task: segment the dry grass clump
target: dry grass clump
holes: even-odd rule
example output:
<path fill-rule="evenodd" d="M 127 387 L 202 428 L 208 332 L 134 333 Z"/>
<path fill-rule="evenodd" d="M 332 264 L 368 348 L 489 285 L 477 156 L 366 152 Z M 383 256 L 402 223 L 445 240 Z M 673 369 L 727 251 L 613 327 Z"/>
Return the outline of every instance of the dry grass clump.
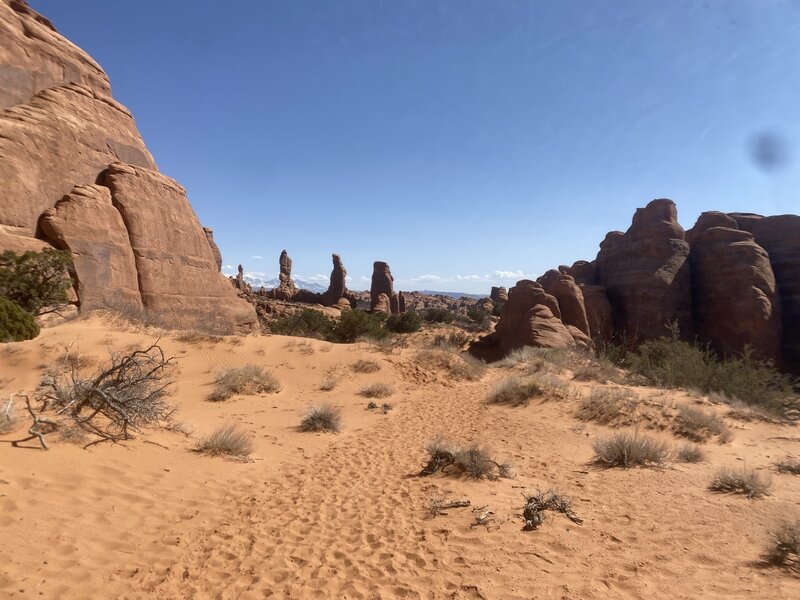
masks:
<path fill-rule="evenodd" d="M 493 404 L 503 404 L 515 407 L 528 405 L 532 398 L 542 396 L 545 390 L 539 382 L 531 379 L 525 379 L 517 377 L 510 377 L 500 381 L 492 388 L 486 402 Z"/>
<path fill-rule="evenodd" d="M 768 561 L 779 566 L 790 567 L 796 570 L 800 570 L 800 519 L 796 518 L 791 520 L 787 519 L 782 520 L 775 525 L 769 532 L 769 540 L 766 553 Z"/>
<path fill-rule="evenodd" d="M 776 462 L 776 467 L 779 472 L 800 475 L 800 459 L 787 458 L 788 457 L 777 463 Z M 2 427 L 2 423 L 0 421 L 0 432 Z"/>
<path fill-rule="evenodd" d="M 321 382 L 319 386 L 319 390 L 324 391 L 331 391 L 336 388 L 337 382 L 334 378 L 326 378 Z"/>
<path fill-rule="evenodd" d="M 180 342 L 190 344 L 201 344 L 205 343 L 210 344 L 218 344 L 224 340 L 223 336 L 213 334 L 197 330 L 188 330 L 180 333 L 175 339 Z"/>
<path fill-rule="evenodd" d="M 253 449 L 252 439 L 248 433 L 239 428 L 236 424 L 229 423 L 217 428 L 213 432 L 202 437 L 197 444 L 195 450 L 212 456 L 221 456 L 243 460 L 247 458 L 251 453 Z"/>
<path fill-rule="evenodd" d="M 728 442 L 731 437 L 730 431 L 722 420 L 712 410 L 708 411 L 689 405 L 683 404 L 678 406 L 678 414 L 674 429 L 676 433 L 696 442 L 706 441 L 711 437 L 716 435 L 721 442 Z"/>
<path fill-rule="evenodd" d="M 468 354 L 450 351 L 440 350 L 423 350 L 417 353 L 416 360 L 417 363 L 426 367 L 430 367 L 445 370 L 454 378 L 459 380 L 474 381 L 480 380 L 485 374 L 487 368 L 484 362 Z"/>
<path fill-rule="evenodd" d="M 526 504 L 523 510 L 523 519 L 526 521 L 522 531 L 529 531 L 537 529 L 544 521 L 544 511 L 548 510 L 562 513 L 575 523 L 580 524 L 583 522 L 573 511 L 571 505 L 571 499 L 554 490 L 549 490 L 542 492 L 537 490 L 535 493 L 525 495 Z"/>
<path fill-rule="evenodd" d="M 572 357 L 568 350 L 555 348 L 539 348 L 528 346 L 513 350 L 503 359 L 494 363 L 493 366 L 503 368 L 511 368 L 524 364 L 532 371 L 539 371 L 548 368 L 553 368 L 556 370 L 567 368 L 570 364 Z"/>
<path fill-rule="evenodd" d="M 378 371 L 381 367 L 379 363 L 375 361 L 367 360 L 359 360 L 352 364 L 352 370 L 358 373 L 372 373 Z"/>
<path fill-rule="evenodd" d="M 631 390 L 623 388 L 597 387 L 592 389 L 590 395 L 582 399 L 578 405 L 577 418 L 586 421 L 593 421 L 603 425 L 618 424 L 632 415 L 637 408 L 638 398 Z"/>
<path fill-rule="evenodd" d="M 621 432 L 606 438 L 597 438 L 592 445 L 595 453 L 595 462 L 608 467 L 617 467 L 628 468 L 638 466 L 651 466 L 663 464 L 670 457 L 670 450 L 664 442 L 648 436 L 641 436 L 637 433 Z"/>
<path fill-rule="evenodd" d="M 696 463 L 704 461 L 704 454 L 701 448 L 694 444 L 689 443 L 685 443 L 676 450 L 676 458 L 679 462 L 690 463 Z"/>
<path fill-rule="evenodd" d="M 300 426 L 300 430 L 306 432 L 339 432 L 341 428 L 341 411 L 337 408 L 327 404 L 309 406 L 301 421 Z"/>
<path fill-rule="evenodd" d="M 370 398 L 385 398 L 391 396 L 394 390 L 388 385 L 384 383 L 375 383 L 364 387 L 358 392 L 360 396 Z"/>
<path fill-rule="evenodd" d="M 747 495 L 750 499 L 769 495 L 772 485 L 768 477 L 763 476 L 754 470 L 745 468 L 724 468 L 717 471 L 708 488 L 713 491 L 738 493 Z"/>
<path fill-rule="evenodd" d="M 447 350 L 456 350 L 460 351 L 464 346 L 472 341 L 474 337 L 463 331 L 455 331 L 448 334 L 436 334 L 431 343 L 432 347 Z"/>
<path fill-rule="evenodd" d="M 601 383 L 613 382 L 616 383 L 622 383 L 624 379 L 620 374 L 618 367 L 607 358 L 601 357 L 599 358 L 589 358 L 584 362 L 573 367 L 573 379 L 580 381 L 597 381 Z"/>
<path fill-rule="evenodd" d="M 281 384 L 273 374 L 256 365 L 246 365 L 242 367 L 226 369 L 219 374 L 215 382 L 215 389 L 209 397 L 210 401 L 223 401 L 237 394 L 277 393 L 282 388 Z"/>
<path fill-rule="evenodd" d="M 493 459 L 488 449 L 477 444 L 472 444 L 466 447 L 461 447 L 454 444 L 441 437 L 437 437 L 425 447 L 430 459 L 420 472 L 421 477 L 440 472 L 450 475 L 459 476 L 464 476 L 474 479 L 496 479 L 500 477 L 509 478 L 511 471 L 511 464 L 499 463 Z"/>
<path fill-rule="evenodd" d="M 15 406 L 12 398 L 10 398 L 4 403 L 0 404 L 0 434 L 8 433 L 14 429 L 16 424 Z"/>

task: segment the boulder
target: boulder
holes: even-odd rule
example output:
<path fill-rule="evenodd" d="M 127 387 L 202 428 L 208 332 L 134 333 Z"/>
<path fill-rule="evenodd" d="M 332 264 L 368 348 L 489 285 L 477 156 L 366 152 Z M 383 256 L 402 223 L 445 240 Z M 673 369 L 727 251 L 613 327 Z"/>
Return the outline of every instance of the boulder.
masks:
<path fill-rule="evenodd" d="M 645 208 L 637 209 L 630 228 L 623 234 L 612 232 L 606 237 L 597 256 L 596 267 L 597 284 L 605 286 L 613 312 L 615 329 L 620 336 L 630 340 L 643 340 L 661 337 L 669 333 L 669 325 L 676 322 L 684 339 L 693 339 L 689 246 L 685 239 L 685 232 L 677 221 L 677 210 L 674 202 L 666 198 L 651 201 Z"/>
<path fill-rule="evenodd" d="M 529 280 L 521 280 L 508 292 L 508 298 L 494 332 L 473 343 L 469 349 L 470 354 L 488 362 L 500 360 L 516 349 L 526 346 L 553 348 L 566 348 L 575 345 L 573 336 L 561 320 L 556 299 L 545 292 L 540 284 Z"/>
<path fill-rule="evenodd" d="M 370 296 L 370 307 L 372 311 L 378 310 L 376 307 L 380 300 L 380 296 L 383 294 L 390 300 L 394 294 L 393 287 L 393 278 L 389 266 L 386 262 L 376 261 L 373 265 L 373 272 L 371 281 Z M 391 305 L 389 305 L 386 312 L 390 312 Z"/>
<path fill-rule="evenodd" d="M 748 214 L 737 213 L 728 215 L 735 219 L 740 229 L 746 230 L 753 234 L 756 243 L 767 251 L 776 281 L 777 289 L 781 300 L 783 333 L 783 353 L 786 367 L 796 373 L 800 373 L 800 215 L 783 215 L 764 217 Z"/>
<path fill-rule="evenodd" d="M 582 292 L 571 275 L 564 274 L 556 270 L 550 270 L 537 280 L 546 292 L 556 298 L 561 314 L 561 321 L 568 326 L 574 326 L 586 336 L 591 335 Z"/>
<path fill-rule="evenodd" d="M 78 297 L 80 309 L 84 311 L 99 308 L 132 309 L 139 312 L 144 308 L 139 290 L 137 269 L 128 234 L 119 211 L 113 206 L 110 191 L 107 187 L 97 185 L 77 186 L 52 208 L 45 211 L 40 220 L 39 226 L 44 237 L 56 248 L 70 251 L 73 258 L 75 286 Z"/>
<path fill-rule="evenodd" d="M 700 339 L 722 355 L 737 355 L 747 346 L 751 349 L 755 358 L 769 360 L 778 365 L 782 363 L 781 338 L 781 308 L 774 275 L 767 252 L 758 244 L 751 233 L 737 229 L 735 221 L 720 213 L 712 214 L 704 213 L 686 236 L 693 240 L 691 248 L 692 286 L 695 327 Z M 716 226 L 717 222 L 732 226 Z"/>

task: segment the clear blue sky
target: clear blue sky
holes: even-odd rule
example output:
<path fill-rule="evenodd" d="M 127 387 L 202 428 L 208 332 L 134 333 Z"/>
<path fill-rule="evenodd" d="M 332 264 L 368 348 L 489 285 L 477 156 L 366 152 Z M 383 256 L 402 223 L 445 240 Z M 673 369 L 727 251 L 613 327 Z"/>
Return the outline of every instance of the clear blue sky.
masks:
<path fill-rule="evenodd" d="M 682 224 L 688 229 L 702 210 L 800 213 L 800 2 L 793 0 L 318 0 L 136 0 L 30 0 L 64 34 L 87 51 L 109 72 L 115 97 L 131 109 L 161 170 L 182 183 L 203 223 L 214 228 L 227 265 L 244 264 L 247 271 L 275 275 L 280 249 L 288 249 L 298 277 L 329 276 L 331 251 L 341 254 L 351 277 L 350 288 L 363 289 L 374 259 L 388 261 L 400 289 L 433 289 L 481 292 L 577 259 L 593 259 L 606 231 L 627 228 L 635 208 L 658 196 L 676 200 Z M 766 133 L 774 143 L 765 149 L 776 160 L 763 164 L 754 161 L 753 139 Z"/>

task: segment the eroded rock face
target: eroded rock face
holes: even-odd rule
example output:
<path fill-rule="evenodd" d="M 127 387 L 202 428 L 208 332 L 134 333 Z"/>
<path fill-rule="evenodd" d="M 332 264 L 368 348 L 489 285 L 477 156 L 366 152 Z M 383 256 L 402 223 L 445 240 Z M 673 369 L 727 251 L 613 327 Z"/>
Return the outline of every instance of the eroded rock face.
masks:
<path fill-rule="evenodd" d="M 281 300 L 294 300 L 300 291 L 296 286 L 292 278 L 292 260 L 285 249 L 281 253 L 279 259 L 279 285 L 269 292 L 270 297 Z"/>
<path fill-rule="evenodd" d="M 498 302 L 505 303 L 508 299 L 508 294 L 506 288 L 502 286 L 498 287 L 492 286 L 490 293 L 490 299 L 494 302 Z"/>
<path fill-rule="evenodd" d="M 339 304 L 343 298 L 347 301 L 348 307 L 351 303 L 351 295 L 348 291 L 346 285 L 346 279 L 347 273 L 340 256 L 337 254 L 332 254 L 332 260 L 333 266 L 330 277 L 328 290 L 324 293 L 323 303 L 332 306 Z"/>
<path fill-rule="evenodd" d="M 796 373 L 800 372 L 800 215 L 783 215 L 766 217 L 737 213 L 728 215 L 737 222 L 739 227 L 753 234 L 756 243 L 767 251 L 774 274 L 782 306 L 783 346 L 784 359 L 787 368 Z"/>
<path fill-rule="evenodd" d="M 671 200 L 659 199 L 636 211 L 631 227 L 622 235 L 612 231 L 603 242 L 596 263 L 597 282 L 605 287 L 613 310 L 616 331 L 628 339 L 647 340 L 667 335 L 669 323 L 677 323 L 684 338 L 693 338 L 689 248 L 683 228 L 677 223 L 677 208 Z"/>
<path fill-rule="evenodd" d="M 222 265 L 222 256 L 220 251 L 214 239 L 213 230 L 204 226 L 203 230 L 216 263 L 219 271 L 221 271 Z"/>
<path fill-rule="evenodd" d="M 613 313 L 604 287 L 597 285 L 581 285 L 580 287 L 583 297 L 590 334 L 591 337 L 596 346 L 603 347 L 612 341 L 613 333 Z"/>
<path fill-rule="evenodd" d="M 546 292 L 556 298 L 561 312 L 561 321 L 568 326 L 574 326 L 586 336 L 590 334 L 589 326 L 582 292 L 571 275 L 565 274 L 555 270 L 550 270 L 537 280 Z"/>
<path fill-rule="evenodd" d="M 583 260 L 575 261 L 572 266 L 563 270 L 559 269 L 564 273 L 572 276 L 574 278 L 576 285 L 591 285 L 595 283 L 595 268 L 593 263 Z"/>
<path fill-rule="evenodd" d="M 382 310 L 384 312 L 391 313 L 391 299 L 394 295 L 393 286 L 393 278 L 388 264 L 381 261 L 376 261 L 373 265 L 373 272 L 371 281 L 370 296 L 370 307 L 372 311 Z M 378 308 L 379 302 L 382 307 L 383 305 L 380 298 L 382 294 L 386 296 L 388 303 L 386 309 Z"/>
<path fill-rule="evenodd" d="M 40 220 L 40 227 L 47 240 L 57 248 L 70 251 L 73 257 L 77 293 L 81 308 L 87 310 L 98 308 L 127 308 L 140 311 L 144 308 L 139 290 L 136 265 L 128 234 L 119 211 L 113 206 L 110 191 L 107 187 L 97 185 L 77 186 L 51 209 L 46 210 Z"/>
<path fill-rule="evenodd" d="M 374 305 L 372 308 L 372 312 L 383 312 L 387 314 L 391 314 L 391 300 L 389 296 L 384 293 L 380 293 L 377 297 Z"/>
<path fill-rule="evenodd" d="M 474 356 L 488 362 L 500 360 L 516 349 L 526 346 L 553 348 L 565 348 L 576 345 L 570 330 L 561 322 L 557 299 L 546 293 L 539 283 L 528 280 L 521 280 L 508 292 L 508 299 L 494 331 L 471 345 L 468 351 Z"/>
<path fill-rule="evenodd" d="M 87 54 L 59 35 L 48 21 L 19 0 L 0 0 L 0 180 L 3 186 L 3 199 L 0 203 L 0 250 L 41 249 L 41 236 L 73 251 L 78 291 L 82 310 L 108 302 L 136 303 L 137 295 L 145 309 L 169 325 L 181 327 L 213 327 L 223 332 L 250 326 L 256 322 L 254 308 L 239 300 L 219 272 L 221 257 L 211 234 L 200 226 L 180 186 L 157 172 L 156 164 L 143 142 L 130 112 L 112 98 L 107 75 Z M 103 273 L 99 267 L 106 259 L 108 254 L 108 270 L 123 265 L 123 271 Z M 128 267 L 132 253 L 135 264 L 135 278 Z M 97 185 L 105 185 L 112 195 L 110 199 Z"/>

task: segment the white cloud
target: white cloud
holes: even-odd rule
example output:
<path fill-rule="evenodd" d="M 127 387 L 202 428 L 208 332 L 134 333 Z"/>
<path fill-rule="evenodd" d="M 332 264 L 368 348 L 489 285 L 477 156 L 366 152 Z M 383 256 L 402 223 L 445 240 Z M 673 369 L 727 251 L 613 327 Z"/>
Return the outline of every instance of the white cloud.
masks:
<path fill-rule="evenodd" d="M 251 258 L 254 259 L 259 260 L 263 259 L 263 256 L 256 255 L 252 255 Z"/>
<path fill-rule="evenodd" d="M 416 282 L 426 282 L 433 281 L 438 282 L 443 280 L 440 276 L 431 274 L 424 274 L 426 275 L 421 275 L 413 278 L 409 281 Z"/>
<path fill-rule="evenodd" d="M 293 278 L 304 281 L 311 282 L 315 282 L 322 283 L 329 282 L 330 277 L 323 274 L 318 273 L 310 276 L 297 275 L 293 275 Z"/>

